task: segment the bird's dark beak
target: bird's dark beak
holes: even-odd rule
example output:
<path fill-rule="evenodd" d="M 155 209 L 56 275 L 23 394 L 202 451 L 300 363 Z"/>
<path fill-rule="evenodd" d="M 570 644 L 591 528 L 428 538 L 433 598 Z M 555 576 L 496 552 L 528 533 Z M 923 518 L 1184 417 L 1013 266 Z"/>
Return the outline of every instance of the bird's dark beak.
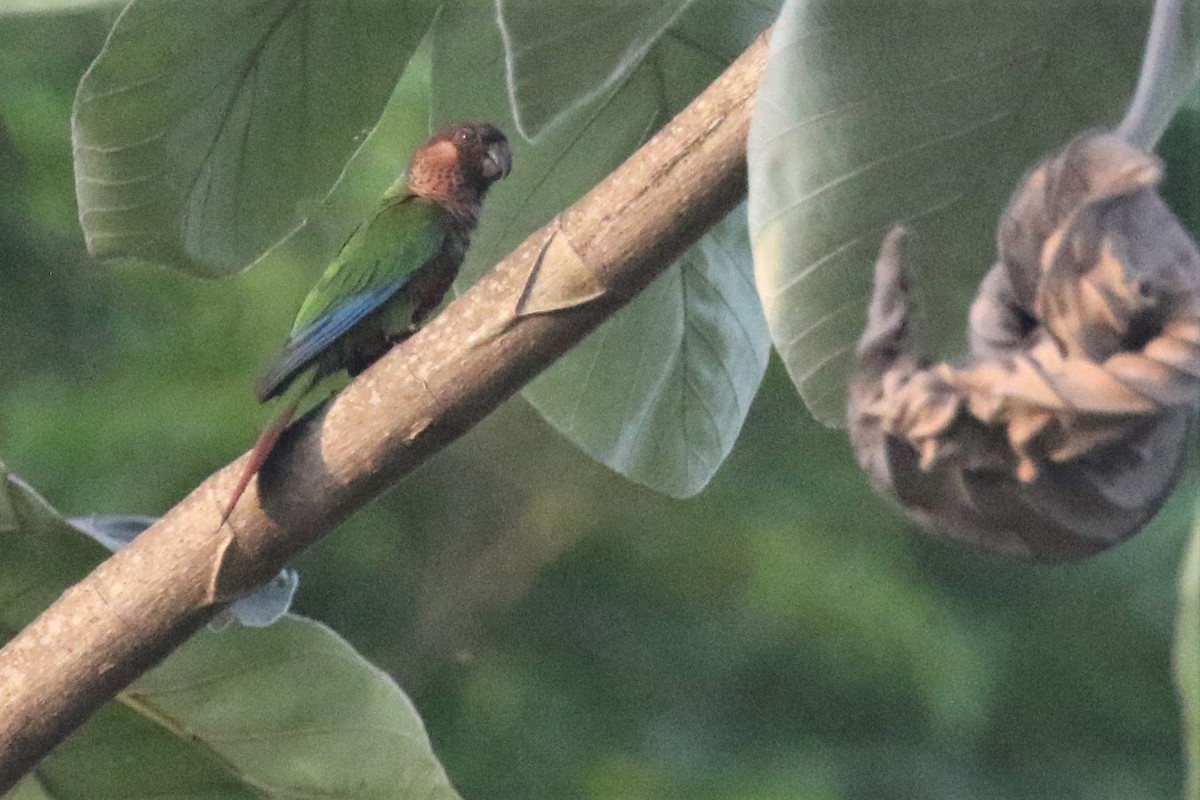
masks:
<path fill-rule="evenodd" d="M 484 178 L 490 181 L 503 179 L 511 172 L 512 164 L 512 155 L 506 140 L 502 139 L 490 144 L 487 148 L 481 163 L 481 172 Z"/>

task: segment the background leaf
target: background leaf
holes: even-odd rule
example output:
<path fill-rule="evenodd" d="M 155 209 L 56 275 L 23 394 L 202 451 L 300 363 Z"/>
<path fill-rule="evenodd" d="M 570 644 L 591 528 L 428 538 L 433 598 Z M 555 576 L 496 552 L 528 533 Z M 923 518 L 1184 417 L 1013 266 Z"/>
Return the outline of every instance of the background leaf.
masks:
<path fill-rule="evenodd" d="M 6 642 L 55 600 L 63 590 L 84 576 L 109 554 L 105 548 L 76 531 L 60 517 L 54 509 L 22 480 L 10 474 L 0 462 L 0 547 L 4 547 L 4 557 L 0 559 L 0 637 Z"/>
<path fill-rule="evenodd" d="M 128 0 L 4 0 L 0 5 L 0 16 L 8 14 L 24 14 L 57 13 L 87 11 L 97 9 L 116 8 Z"/>
<path fill-rule="evenodd" d="M 513 119 L 517 130 L 527 139 L 535 138 L 559 116 L 569 114 L 625 78 L 640 63 L 654 42 L 692 0 L 613 0 L 603 3 L 568 0 L 557 2 L 542 0 L 496 0 L 496 20 L 504 42 L 506 82 Z"/>
<path fill-rule="evenodd" d="M 1174 658 L 1175 677 L 1181 701 L 1181 716 L 1183 721 L 1185 754 L 1188 775 L 1185 800 L 1200 800 L 1200 521 L 1194 527 L 1180 572 L 1179 583 L 1179 603 Z"/>
<path fill-rule="evenodd" d="M 381 195 L 405 170 L 412 156 L 430 135 L 430 93 L 431 49 L 428 35 L 416 49 L 375 124 L 364 137 L 324 199 L 290 234 L 272 246 L 253 265 L 267 270 L 302 271 L 313 275 L 306 283 L 313 283 L 337 254 L 351 232 L 377 208 Z"/>
<path fill-rule="evenodd" d="M 773 33 L 769 62 L 758 96 L 749 146 L 751 231 L 757 281 L 775 344 L 812 414 L 829 425 L 844 424 L 845 386 L 855 342 L 863 327 L 873 261 L 885 230 L 902 220 L 917 232 L 917 286 L 930 313 L 921 322 L 931 341 L 941 343 L 943 355 L 962 345 L 967 304 L 992 259 L 995 221 L 1025 168 L 1081 129 L 1117 123 L 1134 86 L 1151 5 L 1131 0 L 1054 4 L 1031 0 L 884 3 L 867 1 L 789 0 Z"/>
<path fill-rule="evenodd" d="M 682 259 L 650 287 L 628 311 L 607 322 L 572 352 L 571 356 L 525 391 L 548 422 L 595 458 L 635 481 L 677 497 L 688 497 L 702 490 L 733 446 L 765 370 L 771 344 L 754 289 L 744 208 L 739 209 L 685 253 Z M 640 339 L 641 348 L 630 346 Z"/>
<path fill-rule="evenodd" d="M 119 697 L 126 727 L 137 728 L 135 715 L 159 725 L 158 739 L 166 734 L 189 745 L 190 754 L 215 757 L 222 770 L 205 773 L 205 781 L 236 779 L 238 786 L 273 798 L 328 797 L 448 800 L 457 796 L 431 750 L 421 719 L 395 682 L 356 653 L 342 638 L 319 623 L 290 615 L 267 629 L 250 629 L 233 626 L 219 633 L 204 631 L 180 647 L 163 665 L 148 673 Z M 97 767 L 78 772 L 81 777 L 105 771 L 98 766 L 111 762 L 123 736 L 95 735 L 88 749 L 106 747 L 93 755 Z M 140 796 L 170 793 L 161 776 L 172 771 L 161 766 L 144 777 L 155 779 Z M 109 770 L 114 792 L 132 779 Z M 176 791 L 196 784 L 179 781 Z"/>
<path fill-rule="evenodd" d="M 331 630 L 315 622 L 289 615 L 270 628 L 229 627 L 220 632 L 202 631 L 109 704 L 53 751 L 13 793 L 14 798 L 86 797 L 92 800 L 138 797 L 286 798 L 321 797 L 454 800 L 457 796 L 433 753 L 418 714 L 393 680 L 365 660 Z M 0 626 L 0 642 L 10 638 L 108 554 L 106 549 L 74 528 L 26 484 L 0 467 Z M 113 533 L 119 525 L 93 521 L 93 526 Z"/>
<path fill-rule="evenodd" d="M 397 4 L 383 0 L 212 0 L 200 11 L 187 0 L 135 0 L 119 17 L 102 52 L 79 85 L 73 127 L 76 180 L 80 217 L 90 252 L 101 258 L 125 257 L 153 261 L 207 276 L 227 274 L 242 268 L 304 217 L 306 208 L 327 192 L 364 131 L 373 125 L 433 15 L 429 2 Z"/>
<path fill-rule="evenodd" d="M 733 444 L 765 368 L 767 345 L 759 305 L 745 281 L 748 254 L 736 220 L 697 247 L 631 304 L 524 390 L 524 395 L 550 423 L 597 460 L 635 480 L 675 496 L 693 495 L 706 484 Z M 772 21 L 774 4 L 699 0 L 690 4 L 645 52 L 645 57 L 614 84 L 533 142 L 513 141 L 514 174 L 493 188 L 463 274 L 468 282 L 598 182 L 707 85 Z M 484 10 L 465 4 L 448 8 L 438 21 L 434 55 L 434 120 L 486 117 L 509 129 L 514 125 L 503 87 L 504 43 Z M 583 74 L 575 80 L 601 86 L 612 68 L 577 59 L 570 67 Z M 541 13 L 570 28 L 547 4 L 521 3 L 522 13 Z M 547 97 L 557 109 L 566 101 L 553 93 Z"/>

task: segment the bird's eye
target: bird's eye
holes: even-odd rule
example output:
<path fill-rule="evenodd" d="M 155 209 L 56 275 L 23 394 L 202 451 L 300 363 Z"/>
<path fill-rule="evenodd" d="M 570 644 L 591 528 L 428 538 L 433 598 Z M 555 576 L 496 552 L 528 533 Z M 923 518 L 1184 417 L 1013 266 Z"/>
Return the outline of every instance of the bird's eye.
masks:
<path fill-rule="evenodd" d="M 472 138 L 472 131 L 468 129 L 464 129 L 457 132 L 456 137 L 456 141 L 460 144 L 466 144 L 470 142 Z"/>

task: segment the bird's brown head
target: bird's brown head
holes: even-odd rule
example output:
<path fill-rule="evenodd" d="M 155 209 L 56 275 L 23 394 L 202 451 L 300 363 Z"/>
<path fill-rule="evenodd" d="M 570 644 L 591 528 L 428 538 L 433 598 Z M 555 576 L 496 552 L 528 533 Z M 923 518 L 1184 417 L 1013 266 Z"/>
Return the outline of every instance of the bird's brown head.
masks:
<path fill-rule="evenodd" d="M 408 170 L 408 188 L 413 194 L 433 200 L 446 208 L 461 222 L 472 227 L 477 223 L 482 202 L 490 185 L 508 175 L 512 166 L 512 156 L 505 135 L 492 125 L 485 123 L 463 123 L 450 126 L 433 135 L 415 155 Z"/>

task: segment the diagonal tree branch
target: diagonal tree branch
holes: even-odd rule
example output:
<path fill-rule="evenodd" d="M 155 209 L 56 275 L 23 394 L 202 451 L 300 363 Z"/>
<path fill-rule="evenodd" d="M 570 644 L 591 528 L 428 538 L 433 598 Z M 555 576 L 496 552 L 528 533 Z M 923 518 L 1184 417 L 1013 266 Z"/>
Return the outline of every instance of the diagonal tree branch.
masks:
<path fill-rule="evenodd" d="M 746 196 L 745 151 L 752 99 L 766 56 L 765 33 L 709 88 L 601 184 L 526 241 L 424 329 L 385 356 L 318 413 L 292 428 L 223 529 L 216 527 L 246 457 L 212 475 L 127 548 L 102 563 L 0 651 L 0 794 L 8 789 L 86 718 L 176 647 L 230 601 L 269 579 L 281 566 L 440 449 L 461 435 L 626 303 Z"/>

